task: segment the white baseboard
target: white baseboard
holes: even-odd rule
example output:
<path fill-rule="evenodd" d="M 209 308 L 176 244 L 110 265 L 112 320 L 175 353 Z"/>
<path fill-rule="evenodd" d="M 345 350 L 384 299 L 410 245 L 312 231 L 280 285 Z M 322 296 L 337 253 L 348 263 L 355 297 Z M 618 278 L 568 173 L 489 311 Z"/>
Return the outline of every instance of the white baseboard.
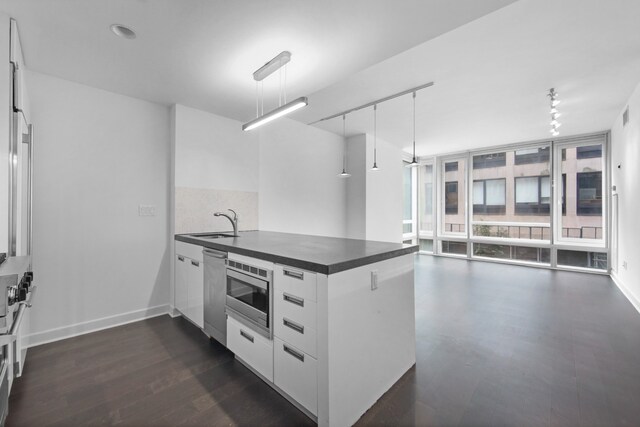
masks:
<path fill-rule="evenodd" d="M 624 295 L 631 303 L 640 314 L 640 300 L 633 294 L 629 288 L 625 286 L 618 276 L 613 271 L 610 276 L 614 282 Z"/>
<path fill-rule="evenodd" d="M 27 348 L 65 339 L 122 325 L 166 314 L 171 314 L 173 308 L 168 304 L 157 306 L 106 317 L 57 328 L 51 329 L 46 331 L 30 334 L 23 337 L 23 348 Z"/>

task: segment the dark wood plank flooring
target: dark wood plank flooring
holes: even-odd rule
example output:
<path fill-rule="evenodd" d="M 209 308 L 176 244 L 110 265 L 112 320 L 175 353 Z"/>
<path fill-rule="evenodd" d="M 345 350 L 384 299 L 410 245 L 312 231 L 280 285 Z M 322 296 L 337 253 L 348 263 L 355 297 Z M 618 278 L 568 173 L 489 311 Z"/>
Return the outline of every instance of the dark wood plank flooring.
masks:
<path fill-rule="evenodd" d="M 358 425 L 526 426 L 640 426 L 640 316 L 608 277 L 459 260 L 419 256 L 416 271 L 416 326 L 417 364 L 359 420 Z M 160 317 L 29 349 L 24 376 L 14 382 L 7 426 L 80 425 L 312 425 L 311 421 L 239 363 L 231 353 L 213 341 L 209 342 L 199 330 L 181 318 Z"/>

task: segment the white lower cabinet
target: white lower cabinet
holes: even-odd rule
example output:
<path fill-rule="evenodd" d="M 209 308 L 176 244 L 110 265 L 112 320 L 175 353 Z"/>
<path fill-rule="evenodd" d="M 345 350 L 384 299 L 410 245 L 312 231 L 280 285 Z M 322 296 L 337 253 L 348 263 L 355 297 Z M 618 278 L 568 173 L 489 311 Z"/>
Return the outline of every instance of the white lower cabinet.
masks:
<path fill-rule="evenodd" d="M 317 360 L 309 355 L 276 337 L 274 337 L 274 384 L 305 408 L 314 415 L 317 415 Z"/>
<path fill-rule="evenodd" d="M 228 349 L 268 380 L 273 383 L 274 379 L 273 346 L 273 341 L 266 338 L 229 316 L 227 320 L 227 345 Z"/>
<path fill-rule="evenodd" d="M 175 275 L 174 303 L 176 309 L 200 328 L 204 328 L 204 277 L 202 247 L 181 242 L 176 242 Z"/>

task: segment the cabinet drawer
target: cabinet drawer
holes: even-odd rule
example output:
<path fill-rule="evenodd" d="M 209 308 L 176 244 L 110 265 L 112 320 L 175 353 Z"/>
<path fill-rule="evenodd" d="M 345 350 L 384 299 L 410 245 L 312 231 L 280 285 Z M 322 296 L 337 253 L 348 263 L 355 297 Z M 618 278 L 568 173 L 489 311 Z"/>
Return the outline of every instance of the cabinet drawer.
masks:
<path fill-rule="evenodd" d="M 228 317 L 227 322 L 227 345 L 228 349 L 258 372 L 268 380 L 273 382 L 273 341 L 271 341 L 249 328 L 245 326 L 232 317 Z"/>
<path fill-rule="evenodd" d="M 274 307 L 274 334 L 281 339 L 289 343 L 314 357 L 317 355 L 316 308 L 316 303 L 308 300 L 304 300 L 304 306 L 295 305 L 284 300 L 285 293 L 276 293 Z"/>
<path fill-rule="evenodd" d="M 276 265 L 274 272 L 274 289 L 279 292 L 285 292 L 292 295 L 303 298 L 306 300 L 316 301 L 316 274 L 311 272 L 282 265 Z"/>
<path fill-rule="evenodd" d="M 176 254 L 190 258 L 197 261 L 202 262 L 203 260 L 203 247 L 198 245 L 190 244 L 183 242 L 179 241 L 175 241 L 175 250 Z"/>
<path fill-rule="evenodd" d="M 287 394 L 314 415 L 317 415 L 317 360 L 298 349 L 284 342 L 276 337 L 274 340 L 274 383 Z"/>

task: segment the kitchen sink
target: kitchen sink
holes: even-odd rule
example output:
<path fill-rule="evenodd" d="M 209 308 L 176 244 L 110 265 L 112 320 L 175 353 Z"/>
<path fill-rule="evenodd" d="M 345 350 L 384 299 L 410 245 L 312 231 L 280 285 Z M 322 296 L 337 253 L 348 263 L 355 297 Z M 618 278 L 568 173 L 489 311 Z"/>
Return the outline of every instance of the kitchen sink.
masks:
<path fill-rule="evenodd" d="M 234 237 L 233 234 L 225 233 L 196 233 L 190 235 L 193 237 L 204 239 L 213 239 L 230 237 Z"/>

